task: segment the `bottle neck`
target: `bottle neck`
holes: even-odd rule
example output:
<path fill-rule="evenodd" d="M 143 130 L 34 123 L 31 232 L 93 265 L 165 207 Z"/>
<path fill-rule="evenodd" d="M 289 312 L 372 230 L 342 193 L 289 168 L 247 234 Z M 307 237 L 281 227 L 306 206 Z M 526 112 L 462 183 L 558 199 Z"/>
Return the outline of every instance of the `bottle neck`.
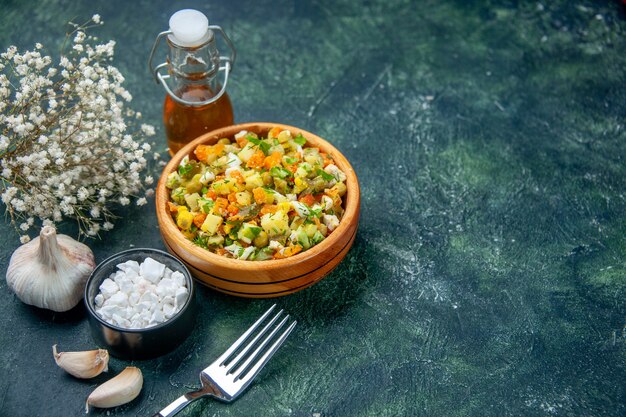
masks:
<path fill-rule="evenodd" d="M 167 58 L 168 68 L 173 84 L 172 90 L 177 96 L 182 98 L 185 92 L 190 89 L 200 89 L 204 88 L 216 93 L 219 89 L 217 84 L 220 61 L 219 53 L 215 45 L 215 37 L 211 34 L 208 41 L 201 45 L 196 47 L 186 47 L 180 46 L 168 39 L 169 48 L 169 53 Z"/>

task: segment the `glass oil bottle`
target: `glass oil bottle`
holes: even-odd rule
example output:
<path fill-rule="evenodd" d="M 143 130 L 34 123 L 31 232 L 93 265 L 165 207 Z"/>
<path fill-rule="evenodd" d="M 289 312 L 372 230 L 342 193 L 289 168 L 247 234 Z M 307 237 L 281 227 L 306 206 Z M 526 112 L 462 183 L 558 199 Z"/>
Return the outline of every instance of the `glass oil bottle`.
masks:
<path fill-rule="evenodd" d="M 196 10 L 186 9 L 179 11 L 172 15 L 169 22 L 170 30 L 160 33 L 155 41 L 149 60 L 150 69 L 158 83 L 162 85 L 166 92 L 163 109 L 163 121 L 170 155 L 174 154 L 188 143 L 199 136 L 212 130 L 233 124 L 234 120 L 232 106 L 226 90 L 228 80 L 236 55 L 235 49 L 231 41 L 220 27 L 208 24 L 208 20 L 204 14 Z M 169 48 L 166 62 L 153 68 L 152 63 L 159 41 L 165 38 Z M 230 51 L 230 56 L 221 56 L 216 45 L 216 34 L 221 34 Z M 221 83 L 217 76 L 223 74 Z M 167 74 L 163 74 L 161 70 L 167 70 Z"/>

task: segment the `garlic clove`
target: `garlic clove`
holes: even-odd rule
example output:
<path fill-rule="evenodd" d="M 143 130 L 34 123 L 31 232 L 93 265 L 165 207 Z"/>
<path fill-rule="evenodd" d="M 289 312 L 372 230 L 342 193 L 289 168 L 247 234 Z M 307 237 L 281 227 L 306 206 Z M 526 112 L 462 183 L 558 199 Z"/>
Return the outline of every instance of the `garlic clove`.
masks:
<path fill-rule="evenodd" d="M 54 226 L 44 226 L 40 232 L 40 236 L 15 250 L 11 258 L 6 275 L 7 284 L 20 300 L 27 304 L 59 312 L 70 310 L 81 301 L 86 281 L 95 267 L 93 252 L 85 245 L 65 235 L 57 235 Z"/>
<path fill-rule="evenodd" d="M 127 367 L 119 374 L 113 378 L 97 387 L 89 396 L 86 403 L 86 413 L 89 413 L 89 406 L 101 408 L 106 408 L 115 407 L 130 402 L 138 396 L 143 386 L 143 377 L 140 369 L 135 367 Z"/>
<path fill-rule="evenodd" d="M 101 349 L 87 351 L 71 352 L 58 352 L 56 343 L 52 348 L 54 357 L 56 364 L 70 374 L 78 378 L 85 379 L 92 378 L 108 370 L 109 355 L 107 350 Z"/>

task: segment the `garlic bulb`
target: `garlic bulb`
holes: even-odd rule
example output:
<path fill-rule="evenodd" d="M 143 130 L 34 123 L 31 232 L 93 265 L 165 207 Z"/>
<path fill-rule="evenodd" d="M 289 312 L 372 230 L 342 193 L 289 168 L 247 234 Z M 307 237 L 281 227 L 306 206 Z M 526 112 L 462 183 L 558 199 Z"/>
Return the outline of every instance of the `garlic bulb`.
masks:
<path fill-rule="evenodd" d="M 7 272 L 6 278 L 9 288 L 14 291 L 18 298 L 27 304 L 59 312 L 67 311 L 76 306 L 82 298 L 86 280 L 95 267 L 93 252 L 85 245 L 65 235 L 57 235 L 54 226 L 44 226 L 40 232 L 40 236 L 15 250 L 11 258 Z"/>
<path fill-rule="evenodd" d="M 141 370 L 135 367 L 127 367 L 118 375 L 97 387 L 89 396 L 86 403 L 86 412 L 89 413 L 89 406 L 94 406 L 100 408 L 108 408 L 117 406 L 128 403 L 138 396 L 143 386 L 143 378 Z"/>
<path fill-rule="evenodd" d="M 70 374 L 78 378 L 86 379 L 94 377 L 108 370 L 109 355 L 107 350 L 101 349 L 87 351 L 73 352 L 57 352 L 57 345 L 53 345 L 53 353 L 56 364 Z"/>

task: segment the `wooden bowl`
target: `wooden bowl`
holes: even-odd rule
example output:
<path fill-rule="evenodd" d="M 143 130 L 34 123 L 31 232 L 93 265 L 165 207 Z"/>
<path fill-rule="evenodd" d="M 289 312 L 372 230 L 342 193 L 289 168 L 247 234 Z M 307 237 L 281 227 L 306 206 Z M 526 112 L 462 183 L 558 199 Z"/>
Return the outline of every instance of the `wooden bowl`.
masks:
<path fill-rule="evenodd" d="M 314 134 L 295 127 L 274 123 L 246 123 L 222 128 L 200 136 L 176 153 L 164 169 L 156 189 L 156 211 L 161 234 L 167 249 L 175 256 L 183 261 L 197 280 L 213 289 L 236 296 L 262 298 L 276 297 L 289 294 L 303 289 L 317 282 L 332 271 L 346 255 L 354 240 L 357 230 L 360 205 L 360 193 L 357 176 L 347 159 L 332 145 Z M 345 211 L 339 226 L 324 240 L 314 247 L 286 259 L 259 261 L 251 261 L 232 259 L 220 256 L 196 245 L 184 237 L 177 227 L 167 207 L 170 192 L 165 186 L 168 175 L 177 168 L 184 156 L 188 155 L 190 159 L 196 159 L 193 150 L 200 144 L 212 144 L 225 137 L 232 139 L 236 133 L 245 130 L 265 136 L 272 127 L 290 130 L 293 135 L 302 134 L 307 140 L 309 145 L 316 147 L 332 156 L 336 164 L 347 176 L 346 184 L 347 190 L 344 200 Z"/>

